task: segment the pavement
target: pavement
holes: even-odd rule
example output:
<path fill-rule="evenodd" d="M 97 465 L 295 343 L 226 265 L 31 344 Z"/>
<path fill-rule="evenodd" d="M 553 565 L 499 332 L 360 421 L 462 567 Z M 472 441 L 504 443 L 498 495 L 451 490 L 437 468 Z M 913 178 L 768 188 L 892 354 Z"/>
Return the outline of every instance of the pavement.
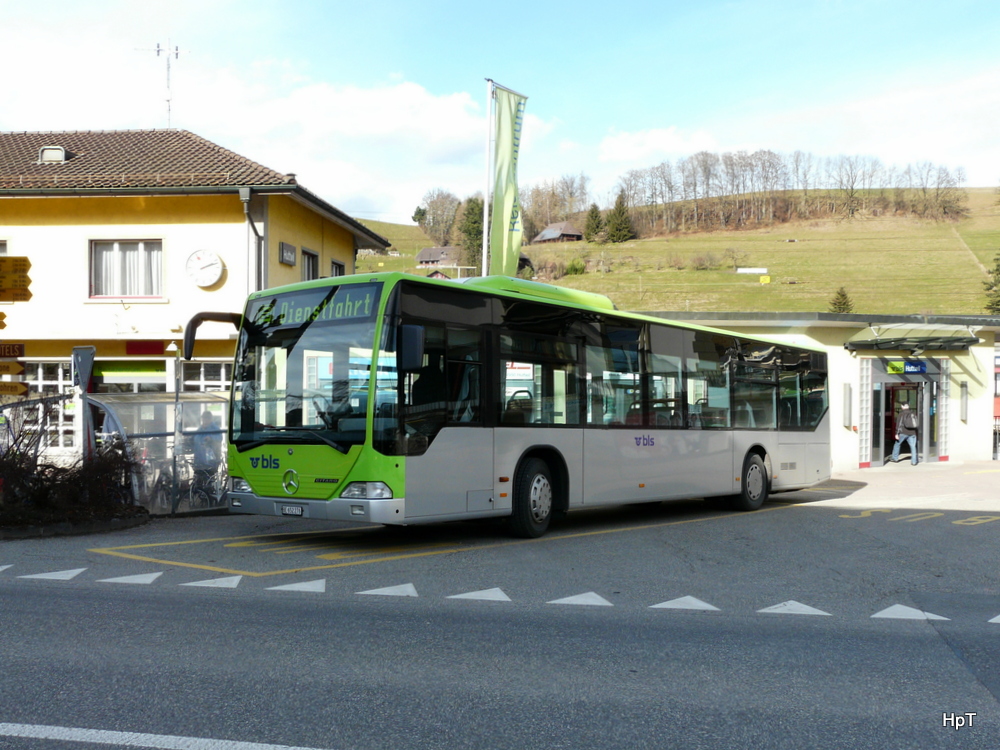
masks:
<path fill-rule="evenodd" d="M 890 463 L 885 466 L 835 473 L 828 482 L 818 487 L 826 489 L 839 489 L 850 492 L 846 496 L 819 501 L 832 506 L 854 508 L 878 507 L 893 508 L 900 507 L 911 508 L 938 507 L 945 501 L 951 510 L 981 511 L 991 513 L 1000 512 L 1000 461 L 967 462 L 963 461 L 922 462 L 915 466 L 907 462 Z"/>

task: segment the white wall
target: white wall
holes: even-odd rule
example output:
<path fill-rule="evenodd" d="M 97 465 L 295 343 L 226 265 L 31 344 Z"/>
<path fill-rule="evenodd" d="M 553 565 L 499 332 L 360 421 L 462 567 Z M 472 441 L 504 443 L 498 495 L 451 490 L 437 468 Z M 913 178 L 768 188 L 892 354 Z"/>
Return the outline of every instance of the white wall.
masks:
<path fill-rule="evenodd" d="M 174 339 L 193 314 L 200 311 L 241 311 L 249 284 L 247 276 L 247 227 L 242 223 L 193 224 L 165 224 L 123 224 L 75 226 L 3 226 L 2 237 L 8 241 L 8 255 L 26 255 L 32 263 L 30 272 L 32 300 L 0 306 L 7 316 L 3 339 L 9 341 L 57 339 Z M 163 297 L 153 300 L 129 299 L 89 299 L 89 257 L 91 240 L 133 240 L 162 239 L 163 265 Z M 192 251 L 210 249 L 221 255 L 227 270 L 222 282 L 208 290 L 199 289 L 185 274 L 185 262 Z M 227 338 L 229 332 L 206 326 L 205 336 Z"/>

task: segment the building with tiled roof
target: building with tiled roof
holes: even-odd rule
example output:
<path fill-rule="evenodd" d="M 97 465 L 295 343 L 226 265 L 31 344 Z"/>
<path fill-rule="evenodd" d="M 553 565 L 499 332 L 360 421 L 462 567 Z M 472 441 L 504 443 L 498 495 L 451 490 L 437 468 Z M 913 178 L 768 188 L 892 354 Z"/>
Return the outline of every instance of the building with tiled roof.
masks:
<path fill-rule="evenodd" d="M 107 392 L 171 391 L 178 381 L 183 390 L 211 390 L 228 388 L 234 343 L 232 327 L 206 323 L 199 332 L 198 359 L 178 364 L 171 343 L 179 344 L 187 321 L 198 311 L 239 311 L 251 291 L 312 278 L 353 273 L 358 249 L 386 250 L 390 242 L 296 182 L 295 175 L 278 172 L 183 129 L 73 132 L 0 132 L 0 255 L 27 257 L 31 262 L 29 300 L 0 304 L 6 317 L 0 340 L 23 344 L 25 372 L 21 377 L 30 395 L 72 390 L 71 351 L 81 343 L 96 347 L 95 389 Z M 55 442 L 68 442 L 72 427 L 57 423 L 53 432 Z"/>

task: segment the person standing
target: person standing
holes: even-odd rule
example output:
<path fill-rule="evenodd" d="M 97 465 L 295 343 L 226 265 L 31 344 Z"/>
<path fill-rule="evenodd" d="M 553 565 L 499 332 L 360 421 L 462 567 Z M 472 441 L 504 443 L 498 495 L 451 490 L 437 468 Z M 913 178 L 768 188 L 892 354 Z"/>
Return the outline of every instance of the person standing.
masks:
<path fill-rule="evenodd" d="M 212 479 L 217 471 L 222 459 L 221 432 L 215 424 L 213 414 L 206 408 L 201 415 L 201 424 L 193 439 L 193 447 L 194 451 L 193 466 L 195 474 L 196 484 L 200 482 L 200 486 L 210 486 Z"/>
<path fill-rule="evenodd" d="M 897 418 L 895 434 L 896 439 L 891 460 L 895 462 L 899 462 L 900 449 L 903 442 L 908 442 L 911 454 L 911 465 L 917 465 L 918 461 L 917 442 L 918 421 L 915 412 L 909 408 L 909 404 L 904 403 Z"/>

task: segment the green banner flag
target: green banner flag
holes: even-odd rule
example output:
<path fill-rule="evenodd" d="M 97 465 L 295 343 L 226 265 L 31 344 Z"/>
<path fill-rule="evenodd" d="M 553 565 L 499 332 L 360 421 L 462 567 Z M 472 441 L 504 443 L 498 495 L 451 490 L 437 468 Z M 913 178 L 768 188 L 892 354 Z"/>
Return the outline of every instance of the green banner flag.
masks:
<path fill-rule="evenodd" d="M 517 181 L 517 164 L 526 98 L 502 87 L 494 88 L 496 104 L 496 128 L 494 152 L 494 182 L 490 236 L 490 274 L 516 276 L 522 241 L 523 231 Z"/>

